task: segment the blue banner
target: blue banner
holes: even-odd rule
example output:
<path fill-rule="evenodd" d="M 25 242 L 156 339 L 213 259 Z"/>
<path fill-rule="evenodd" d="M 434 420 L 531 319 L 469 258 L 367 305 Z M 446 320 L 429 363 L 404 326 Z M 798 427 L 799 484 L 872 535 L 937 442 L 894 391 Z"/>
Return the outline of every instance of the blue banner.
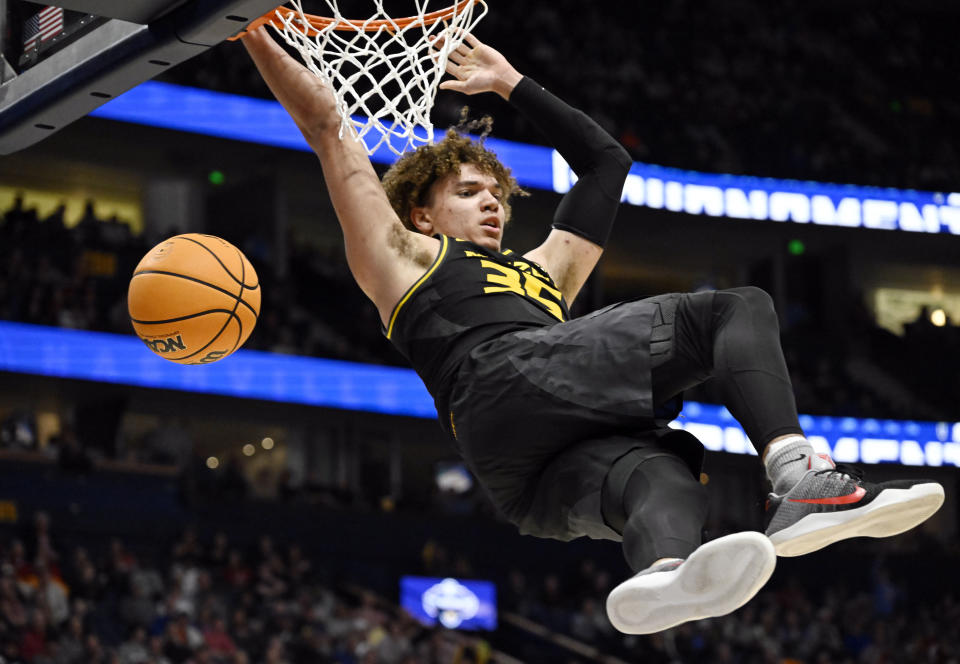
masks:
<path fill-rule="evenodd" d="M 625 204 L 717 217 L 931 233 L 960 234 L 960 193 L 945 193 L 696 172 L 635 162 L 625 185 L 622 198 Z M 148 81 L 94 110 L 92 116 L 291 149 L 311 151 L 294 123 L 277 102 L 157 82 Z M 564 193 L 577 179 L 565 162 L 552 148 L 489 138 L 486 143 L 511 168 L 520 185 Z M 370 158 L 377 163 L 391 164 L 397 156 L 384 145 Z"/>
<path fill-rule="evenodd" d="M 65 329 L 0 321 L 0 371 L 49 376 L 239 397 L 423 418 L 437 417 L 432 400 L 416 373 L 409 369 L 241 350 L 221 361 L 201 366 L 175 364 L 152 354 L 136 336 Z M 818 451 L 831 454 L 836 461 L 869 463 L 892 462 L 921 466 L 960 466 L 960 423 L 908 421 L 801 415 L 801 425 Z M 725 407 L 688 401 L 681 416 L 672 426 L 689 430 L 710 450 L 742 454 L 756 454 L 741 428 Z"/>
<path fill-rule="evenodd" d="M 432 400 L 418 376 L 408 369 L 244 350 L 239 350 L 228 358 L 202 367 L 176 364 L 154 354 L 135 336 L 65 329 L 0 321 L 0 371 L 6 371 L 211 394 L 428 418 L 436 416 Z"/>
<path fill-rule="evenodd" d="M 880 463 L 889 462 L 919 466 L 960 466 L 960 423 L 946 422 L 912 421 L 809 415 L 801 414 L 800 425 L 817 452 L 829 454 L 837 463 Z M 686 402 L 682 414 L 671 426 L 684 429 L 696 436 L 708 450 L 756 455 L 756 452 L 740 426 L 727 409 L 721 405 Z"/>

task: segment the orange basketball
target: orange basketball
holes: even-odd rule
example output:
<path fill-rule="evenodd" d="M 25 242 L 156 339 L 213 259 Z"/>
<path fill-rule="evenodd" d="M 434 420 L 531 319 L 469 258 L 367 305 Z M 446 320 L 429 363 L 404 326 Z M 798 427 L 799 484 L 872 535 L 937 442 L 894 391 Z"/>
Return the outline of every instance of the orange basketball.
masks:
<path fill-rule="evenodd" d="M 251 264 L 239 249 L 221 238 L 209 235 L 190 233 L 175 236 L 157 245 L 146 254 L 135 269 L 128 291 L 128 311 L 135 332 L 154 353 L 168 360 L 183 364 L 209 364 L 229 355 L 243 344 L 254 328 L 260 311 L 261 292 L 257 276 Z"/>

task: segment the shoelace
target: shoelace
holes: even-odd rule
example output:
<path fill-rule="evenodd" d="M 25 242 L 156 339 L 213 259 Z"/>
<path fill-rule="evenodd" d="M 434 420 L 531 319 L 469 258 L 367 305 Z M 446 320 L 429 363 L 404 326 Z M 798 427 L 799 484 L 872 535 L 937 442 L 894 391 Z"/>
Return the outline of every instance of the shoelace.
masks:
<path fill-rule="evenodd" d="M 814 472 L 818 475 L 836 473 L 849 478 L 859 485 L 862 482 L 864 477 L 864 471 L 856 467 L 844 464 L 837 464 L 834 468 L 830 468 Z"/>

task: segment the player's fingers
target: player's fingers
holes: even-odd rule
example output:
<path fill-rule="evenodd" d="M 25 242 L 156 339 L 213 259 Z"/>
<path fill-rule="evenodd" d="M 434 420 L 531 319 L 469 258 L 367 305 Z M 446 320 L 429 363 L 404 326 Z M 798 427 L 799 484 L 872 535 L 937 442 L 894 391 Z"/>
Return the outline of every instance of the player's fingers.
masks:
<path fill-rule="evenodd" d="M 448 57 L 453 58 L 456 54 L 456 61 L 462 63 L 471 54 L 472 49 L 467 48 L 461 43 L 456 48 L 449 50 Z M 441 50 L 447 42 L 445 34 L 440 36 L 435 36 L 430 38 L 430 42 L 431 48 L 437 51 Z"/>
<path fill-rule="evenodd" d="M 443 39 L 450 39 L 452 43 L 456 45 L 456 49 L 466 53 L 472 50 L 469 44 L 465 43 L 465 38 L 469 36 L 469 34 L 461 28 L 454 28 L 446 31 L 442 36 Z"/>
<path fill-rule="evenodd" d="M 460 42 L 454 50 L 453 48 L 453 52 L 457 52 L 466 55 L 468 55 L 473 52 L 474 49 L 464 42 Z"/>
<path fill-rule="evenodd" d="M 454 28 L 449 28 L 444 31 L 444 36 L 448 35 L 452 38 L 458 40 L 462 40 L 467 33 L 462 27 L 452 27 Z"/>
<path fill-rule="evenodd" d="M 449 60 L 448 61 L 445 68 L 446 72 L 454 76 L 458 79 L 463 79 L 463 68 L 459 65 Z"/>
<path fill-rule="evenodd" d="M 241 42 L 246 45 L 254 45 L 264 50 L 268 50 L 271 48 L 268 42 L 273 42 L 273 40 L 269 35 L 264 27 L 261 26 L 245 33 L 241 38 Z"/>
<path fill-rule="evenodd" d="M 268 33 L 264 27 L 260 27 L 243 37 L 242 42 L 260 69 L 267 68 L 274 70 L 283 70 L 301 72 L 308 72 L 305 66 L 285 52 Z"/>
<path fill-rule="evenodd" d="M 469 56 L 461 53 L 457 51 L 451 51 L 448 55 L 448 60 L 460 65 L 467 61 Z"/>
<path fill-rule="evenodd" d="M 440 83 L 439 87 L 440 89 L 457 91 L 462 93 L 465 89 L 465 85 L 463 82 L 456 80 L 447 80 Z"/>
<path fill-rule="evenodd" d="M 466 30 L 462 27 L 457 27 L 449 30 L 448 32 L 451 37 L 465 43 L 471 49 L 482 45 L 482 42 L 471 33 Z"/>

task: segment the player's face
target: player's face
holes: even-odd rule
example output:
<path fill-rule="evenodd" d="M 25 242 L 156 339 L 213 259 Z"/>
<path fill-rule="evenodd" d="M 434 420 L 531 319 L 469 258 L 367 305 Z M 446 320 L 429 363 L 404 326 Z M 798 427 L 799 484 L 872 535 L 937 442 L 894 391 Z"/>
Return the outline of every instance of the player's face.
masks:
<path fill-rule="evenodd" d="M 466 240 L 489 249 L 499 251 L 505 224 L 505 211 L 501 202 L 503 195 L 502 189 L 496 178 L 482 172 L 472 164 L 462 164 L 458 174 L 448 176 L 433 185 L 428 205 L 422 208 L 422 217 L 430 226 L 421 230 L 429 234 L 440 233 L 447 236 Z"/>

